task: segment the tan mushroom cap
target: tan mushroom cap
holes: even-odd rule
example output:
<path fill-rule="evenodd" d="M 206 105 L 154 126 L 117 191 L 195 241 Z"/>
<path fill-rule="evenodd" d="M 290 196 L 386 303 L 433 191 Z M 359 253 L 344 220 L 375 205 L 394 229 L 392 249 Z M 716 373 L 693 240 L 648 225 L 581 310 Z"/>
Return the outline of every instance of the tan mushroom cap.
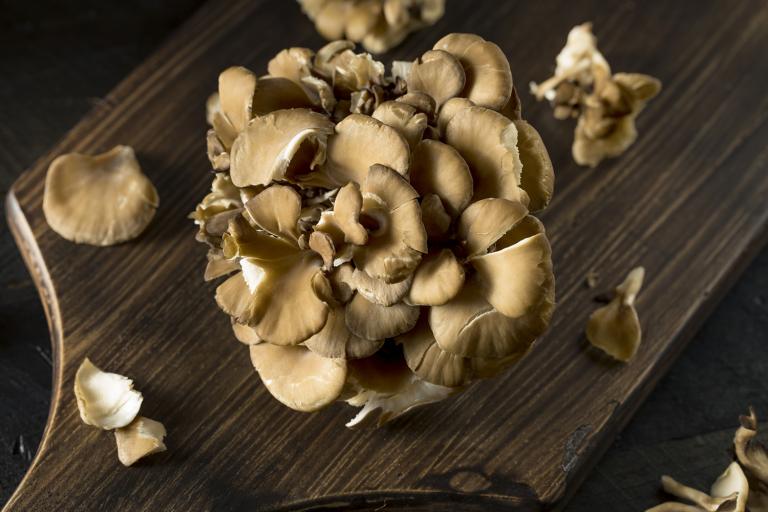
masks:
<path fill-rule="evenodd" d="M 446 51 L 456 57 L 463 67 L 466 75 L 466 82 L 462 95 L 478 105 L 497 110 L 505 106 L 511 96 L 513 84 L 512 75 L 508 60 L 501 49 L 495 44 L 473 34 L 462 34 L 456 33 L 445 36 L 436 43 L 433 49 Z"/>
<path fill-rule="evenodd" d="M 407 77 L 408 92 L 424 92 L 433 98 L 438 107 L 449 99 L 459 95 L 464 90 L 466 79 L 464 69 L 459 61 L 451 54 L 442 50 L 430 50 L 413 62 Z"/>
<path fill-rule="evenodd" d="M 269 61 L 267 69 L 270 76 L 286 78 L 298 85 L 302 85 L 302 79 L 310 74 L 310 70 L 313 64 L 314 52 L 308 48 L 292 47 L 281 51 Z"/>
<path fill-rule="evenodd" d="M 430 122 L 434 120 L 437 110 L 437 106 L 435 101 L 432 97 L 425 93 L 417 92 L 409 92 L 401 96 L 398 97 L 393 101 L 405 103 L 413 107 L 420 112 L 426 114 Z"/>
<path fill-rule="evenodd" d="M 330 309 L 326 324 L 320 331 L 305 341 L 305 346 L 315 353 L 323 357 L 330 358 L 354 359 L 368 357 L 380 349 L 385 340 L 370 340 L 353 334 L 347 326 L 344 306 L 336 305 Z"/>
<path fill-rule="evenodd" d="M 456 113 L 446 127 L 445 141 L 456 149 L 468 164 L 473 177 L 474 189 L 473 201 L 493 197 L 498 197 L 527 204 L 528 200 L 527 194 L 520 188 L 522 165 L 517 147 L 518 137 L 517 128 L 513 122 L 497 112 L 483 107 L 467 107 Z"/>
<path fill-rule="evenodd" d="M 124 466 L 130 466 L 140 459 L 149 455 L 160 452 L 165 451 L 166 447 L 163 441 L 166 435 L 166 430 L 163 424 L 159 422 L 145 417 L 140 416 L 127 426 L 115 430 L 118 458 Z"/>
<path fill-rule="evenodd" d="M 93 156 L 76 153 L 61 155 L 52 162 L 47 172 L 43 200 L 43 210 L 49 226 L 62 237 L 73 242 L 101 246 L 112 245 L 132 239 L 144 231 L 154 216 L 159 203 L 157 191 L 150 181 L 142 172 L 133 149 L 127 146 L 116 146 L 108 152 Z"/>
<path fill-rule="evenodd" d="M 423 258 L 421 263 L 414 273 L 413 281 L 408 292 L 408 303 L 416 305 L 426 305 L 433 306 L 445 304 L 457 295 L 464 284 L 465 274 L 464 270 L 450 249 L 433 250 Z"/>
<path fill-rule="evenodd" d="M 522 204 L 502 199 L 490 198 L 474 203 L 464 210 L 459 220 L 457 230 L 459 238 L 464 241 L 467 253 L 469 257 L 475 256 L 483 253 L 516 225 L 524 219 L 527 214 L 527 210 Z"/>
<path fill-rule="evenodd" d="M 237 340 L 246 345 L 254 345 L 264 342 L 258 335 L 255 329 L 247 325 L 241 324 L 232 319 L 232 328 Z"/>
<path fill-rule="evenodd" d="M 306 109 L 287 109 L 273 112 L 253 119 L 245 130 L 241 132 L 233 143 L 230 156 L 230 173 L 233 184 L 239 187 L 254 185 L 268 185 L 271 181 L 286 179 L 286 177 L 301 178 L 298 174 L 315 168 L 321 163 L 324 156 L 325 141 L 333 131 L 333 124 L 326 116 Z"/>
<path fill-rule="evenodd" d="M 74 391 L 80 416 L 84 423 L 107 430 L 123 427 L 131 423 L 137 415 L 143 401 L 143 397 L 141 393 L 134 389 L 132 380 L 124 376 L 114 373 L 105 372 L 98 368 L 86 356 L 75 374 Z"/>
<path fill-rule="evenodd" d="M 416 108 L 406 103 L 394 101 L 388 101 L 379 105 L 372 114 L 373 118 L 395 129 L 407 142 L 411 149 L 419 143 L 428 124 L 428 119 L 426 114 L 418 112 Z"/>
<path fill-rule="evenodd" d="M 362 41 L 365 37 L 375 26 L 379 21 L 382 11 L 382 3 L 377 0 L 363 0 L 352 5 L 347 15 L 346 24 L 346 34 L 349 39 L 356 42 Z"/>
<path fill-rule="evenodd" d="M 340 189 L 334 204 L 333 214 L 339 227 L 344 234 L 344 241 L 350 243 L 357 245 L 362 245 L 366 243 L 368 239 L 368 234 L 363 225 L 359 223 L 360 212 L 362 208 L 363 200 L 359 185 L 355 182 L 351 182 Z"/>
<path fill-rule="evenodd" d="M 458 216 L 470 202 L 473 194 L 473 181 L 468 165 L 457 151 L 449 145 L 433 140 L 423 140 L 414 148 L 410 173 L 410 178 L 412 186 L 422 195 L 435 194 L 440 198 L 445 208 L 452 217 Z"/>
<path fill-rule="evenodd" d="M 645 272 L 643 267 L 638 267 L 630 271 L 623 283 L 616 288 L 614 298 L 609 304 L 594 311 L 589 319 L 586 330 L 587 337 L 591 344 L 601 349 L 616 359 L 626 362 L 632 358 L 638 349 L 641 339 L 641 327 L 634 303 L 643 282 Z"/>
<path fill-rule="evenodd" d="M 413 330 L 396 340 L 403 346 L 403 355 L 409 368 L 421 378 L 431 383 L 442 386 L 455 387 L 467 384 L 471 379 L 471 369 L 468 358 L 445 351 L 437 344 L 429 326 L 426 315 L 422 315 L 422 317 L 417 325 Z"/>
<path fill-rule="evenodd" d="M 428 194 L 423 196 L 420 203 L 422 214 L 422 220 L 428 237 L 436 240 L 447 237 L 452 220 L 451 216 L 444 207 L 440 197 L 435 194 Z"/>
<path fill-rule="evenodd" d="M 381 340 L 394 337 L 412 329 L 419 317 L 419 308 L 401 303 L 385 306 L 371 302 L 358 292 L 346 306 L 345 317 L 347 326 L 351 332 L 360 337 L 369 340 Z"/>
<path fill-rule="evenodd" d="M 401 301 L 408 294 L 413 278 L 412 274 L 400 282 L 392 283 L 388 283 L 370 276 L 365 272 L 355 269 L 352 274 L 350 282 L 356 291 L 369 301 L 384 306 L 391 306 Z"/>
<path fill-rule="evenodd" d="M 410 161 L 410 151 L 407 142 L 395 129 L 371 117 L 359 114 L 351 114 L 335 126 L 335 133 L 328 138 L 326 161 L 322 168 L 325 174 L 340 187 L 351 181 L 362 185 L 367 176 L 369 168 L 375 164 L 385 165 L 403 175 L 407 173 Z"/>
<path fill-rule="evenodd" d="M 342 391 L 347 375 L 346 361 L 342 359 L 334 359 L 322 357 L 302 346 L 278 346 L 267 343 L 250 346 L 251 360 L 268 391 L 283 404 L 297 411 L 311 412 L 326 406 L 338 398 Z"/>
<path fill-rule="evenodd" d="M 301 214 L 301 197 L 292 187 L 281 185 L 273 185 L 263 190 L 245 204 L 245 214 L 249 221 L 265 231 L 275 236 L 298 244 L 299 233 L 297 224 L 297 220 Z"/>
<path fill-rule="evenodd" d="M 310 108 L 314 105 L 301 86 L 286 78 L 266 76 L 258 79 L 258 87 L 253 99 L 252 112 L 254 116 L 264 115 L 277 110 L 300 108 Z"/>
<path fill-rule="evenodd" d="M 321 261 L 312 251 L 303 251 L 293 256 L 271 261 L 246 260 L 252 267 L 259 269 L 257 282 L 248 283 L 243 272 L 235 274 L 219 286 L 216 291 L 216 301 L 223 310 L 234 318 L 236 322 L 248 325 L 254 329 L 259 338 L 269 343 L 279 345 L 294 345 L 300 343 L 319 331 L 326 324 L 329 306 L 317 297 L 312 286 L 312 279 L 321 272 Z"/>
<path fill-rule="evenodd" d="M 253 102 L 257 87 L 257 77 L 249 70 L 241 66 L 236 66 L 225 69 L 219 76 L 219 100 L 222 113 L 237 134 L 245 129 L 248 123 L 253 116 Z M 212 125 L 216 127 L 216 117 L 214 113 Z M 230 145 L 224 139 L 225 146 Z M 217 133 L 221 132 L 217 128 Z"/>
<path fill-rule="evenodd" d="M 466 98 L 456 97 L 458 98 L 451 98 L 442 105 L 438 113 L 437 120 L 438 132 L 444 136 L 448 124 L 453 117 L 460 111 L 464 109 L 476 105 Z"/>
<path fill-rule="evenodd" d="M 514 121 L 518 136 L 517 146 L 522 165 L 521 186 L 526 192 L 530 200 L 528 206 L 531 211 L 540 211 L 548 205 L 553 195 L 555 178 L 553 166 L 546 148 L 537 130 L 527 122 L 521 119 Z"/>
<path fill-rule="evenodd" d="M 422 253 L 427 253 L 427 236 L 422 220 L 417 193 L 406 179 L 390 168 L 375 164 L 370 169 L 362 187 L 363 199 L 362 217 L 372 225 L 367 244 L 356 248 L 353 257 L 356 267 L 373 277 L 391 284 L 405 279 L 419 263 Z"/>

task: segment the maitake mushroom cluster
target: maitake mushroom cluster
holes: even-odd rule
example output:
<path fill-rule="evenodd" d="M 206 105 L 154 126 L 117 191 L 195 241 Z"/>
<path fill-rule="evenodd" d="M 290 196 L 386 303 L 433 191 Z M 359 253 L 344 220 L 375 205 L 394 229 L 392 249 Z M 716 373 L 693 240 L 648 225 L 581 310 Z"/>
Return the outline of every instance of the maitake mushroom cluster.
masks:
<path fill-rule="evenodd" d="M 572 149 L 573 158 L 579 165 L 596 166 L 605 158 L 615 157 L 623 153 L 637 138 L 635 120 L 647 102 L 661 90 L 661 82 L 650 76 L 637 73 L 612 73 L 608 63 L 597 47 L 597 41 L 591 30 L 591 23 L 584 23 L 573 28 L 569 33 L 566 44 L 556 58 L 556 68 L 553 76 L 539 84 L 531 83 L 531 90 L 538 100 L 549 100 L 553 107 L 555 117 L 559 119 L 578 117 Z"/>
<path fill-rule="evenodd" d="M 433 24 L 443 16 L 445 9 L 445 0 L 298 0 L 304 12 L 315 24 L 318 32 L 329 41 L 347 39 L 360 44 L 368 51 L 374 53 L 383 53 L 400 44 L 409 33 Z"/>
<path fill-rule="evenodd" d="M 381 423 L 417 405 L 443 399 L 476 379 L 492 376 L 523 357 L 546 328 L 554 307 L 554 282 L 549 244 L 542 223 L 528 212 L 546 207 L 552 195 L 554 176 L 546 149 L 536 130 L 521 118 L 508 61 L 498 46 L 473 34 L 450 34 L 412 63 L 396 62 L 391 74 L 368 54 L 354 52 L 352 42 L 334 41 L 315 53 L 302 47 L 283 50 L 268 63 L 269 74 L 261 78 L 241 66 L 227 69 L 219 76 L 219 91 L 208 101 L 208 155 L 216 173 L 210 191 L 192 215 L 199 227 L 198 239 L 209 245 L 206 280 L 231 274 L 216 290 L 216 301 L 231 318 L 236 338 L 250 346 L 251 359 L 268 390 L 284 404 L 299 411 L 313 411 L 340 399 L 363 409 L 348 425 L 378 418 Z"/>

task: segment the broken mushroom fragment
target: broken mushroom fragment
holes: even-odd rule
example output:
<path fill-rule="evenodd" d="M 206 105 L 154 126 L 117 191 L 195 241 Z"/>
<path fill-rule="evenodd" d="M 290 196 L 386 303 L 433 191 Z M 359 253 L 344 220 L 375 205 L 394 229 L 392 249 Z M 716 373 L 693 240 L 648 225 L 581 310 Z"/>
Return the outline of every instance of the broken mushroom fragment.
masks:
<path fill-rule="evenodd" d="M 145 417 L 139 416 L 134 419 L 129 425 L 115 430 L 115 436 L 117 445 L 118 457 L 121 463 L 126 466 L 130 466 L 140 459 L 154 453 L 165 451 L 166 447 L 163 441 L 166 435 L 166 430 L 163 424 Z"/>
<path fill-rule="evenodd" d="M 623 283 L 615 289 L 614 297 L 609 304 L 594 311 L 589 319 L 586 330 L 587 337 L 591 344 L 599 348 L 611 356 L 621 361 L 626 362 L 632 358 L 638 349 L 641 339 L 641 328 L 639 320 L 634 304 L 643 282 L 645 272 L 643 267 L 637 267 L 628 274 Z"/>
<path fill-rule="evenodd" d="M 347 426 L 386 422 L 417 406 L 444 399 L 480 379 L 495 377 L 523 358 L 546 329 L 553 313 L 555 288 L 550 246 L 542 223 L 528 212 L 545 208 L 553 195 L 554 178 L 551 162 L 539 133 L 522 119 L 509 65 L 499 47 L 474 35 L 454 33 L 412 62 L 397 62 L 389 69 L 366 53 L 356 53 L 353 41 L 332 41 L 316 52 L 301 47 L 282 50 L 268 64 L 269 75 L 258 79 L 245 68 L 229 68 L 220 81 L 220 89 L 206 107 L 212 125 L 207 142 L 209 159 L 216 173 L 211 189 L 191 216 L 199 227 L 197 239 L 209 245 L 205 279 L 222 278 L 214 299 L 231 320 L 234 337 L 249 347 L 253 364 L 271 395 L 297 411 L 315 411 L 337 400 L 362 408 Z M 431 17 L 442 12 L 442 1 L 390 0 L 306 0 L 301 3 L 325 35 L 345 36 L 379 48 L 403 38 L 419 9 L 432 5 Z"/>
<path fill-rule="evenodd" d="M 637 138 L 635 120 L 648 101 L 662 89 L 660 81 L 650 76 L 634 73 L 612 73 L 610 66 L 597 47 L 597 41 L 591 30 L 591 23 L 584 23 L 573 28 L 570 32 L 565 46 L 558 55 L 554 76 L 539 84 L 531 83 L 531 90 L 538 100 L 548 100 L 552 106 L 556 119 L 578 117 L 572 149 L 573 159 L 580 165 L 595 167 L 605 158 L 615 157 L 623 153 Z"/>
<path fill-rule="evenodd" d="M 702 510 L 709 512 L 745 512 L 749 493 L 749 486 L 745 475 L 738 463 L 734 462 L 729 465 L 712 486 L 709 494 L 705 493 L 682 484 L 668 476 L 662 476 L 661 483 L 666 492 L 676 497 L 693 503 L 695 507 L 676 502 L 667 502 L 647 510 L 646 512 L 682 512 Z"/>
<path fill-rule="evenodd" d="M 133 381 L 121 375 L 102 371 L 97 367 L 86 357 L 78 369 L 75 377 L 74 390 L 80 416 L 84 423 L 107 430 L 124 427 L 132 422 L 137 415 L 143 400 L 142 394 L 133 389 Z"/>
<path fill-rule="evenodd" d="M 47 172 L 43 200 L 43 212 L 50 227 L 62 237 L 73 242 L 101 246 L 112 245 L 135 238 L 144 231 L 154 216 L 159 203 L 157 191 L 148 178 L 143 174 L 132 148 L 127 146 L 117 146 L 107 152 L 93 156 L 76 153 L 62 155 L 53 160 Z"/>

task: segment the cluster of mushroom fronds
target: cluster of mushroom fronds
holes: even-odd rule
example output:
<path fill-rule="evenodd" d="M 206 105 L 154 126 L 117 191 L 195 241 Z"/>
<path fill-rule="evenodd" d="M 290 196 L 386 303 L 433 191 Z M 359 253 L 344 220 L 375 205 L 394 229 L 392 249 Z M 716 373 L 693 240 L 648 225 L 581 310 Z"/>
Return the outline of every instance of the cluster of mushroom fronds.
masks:
<path fill-rule="evenodd" d="M 499 47 L 473 34 L 450 34 L 412 63 L 396 62 L 391 75 L 367 54 L 356 54 L 350 41 L 334 41 L 315 53 L 302 47 L 283 50 L 268 63 L 269 76 L 258 77 L 243 67 L 228 68 L 219 76 L 219 90 L 208 101 L 208 151 L 215 173 L 212 189 L 192 215 L 199 227 L 198 239 L 209 244 L 206 280 L 231 274 L 216 290 L 216 302 L 231 317 L 236 338 L 249 345 L 252 361 L 268 390 L 284 404 L 299 411 L 313 411 L 340 399 L 364 408 L 347 426 L 375 420 L 386 421 L 417 405 L 443 399 L 478 378 L 493 376 L 524 356 L 548 324 L 555 302 L 550 246 L 541 223 L 528 212 L 546 207 L 552 194 L 554 177 L 548 154 L 536 130 L 521 118 L 509 63 Z"/>
<path fill-rule="evenodd" d="M 76 372 L 74 390 L 80 416 L 84 423 L 104 430 L 114 430 L 119 460 L 124 466 L 130 466 L 140 459 L 148 455 L 166 450 L 164 439 L 166 435 L 166 429 L 160 422 L 138 415 L 143 401 L 143 395 L 134 388 L 132 380 L 122 375 L 102 371 L 86 357 Z"/>
<path fill-rule="evenodd" d="M 569 33 L 566 45 L 557 56 L 554 76 L 539 84 L 531 83 L 531 90 L 538 100 L 547 99 L 553 107 L 555 117 L 559 119 L 578 117 L 572 149 L 573 158 L 580 165 L 597 166 L 604 158 L 615 157 L 623 153 L 637 138 L 635 120 L 648 101 L 662 89 L 660 81 L 650 76 L 637 73 L 620 73 L 612 74 L 609 64 L 597 48 L 597 41 L 591 30 L 591 23 L 584 23 L 573 28 Z"/>
<path fill-rule="evenodd" d="M 667 493 L 692 503 L 693 505 L 677 502 L 665 502 L 645 512 L 764 512 L 768 511 L 768 449 L 756 439 L 758 432 L 758 422 L 754 410 L 750 407 L 749 414 L 740 417 L 741 425 L 736 432 L 733 440 L 735 460 L 729 465 L 712 486 L 708 494 L 685 485 L 668 476 L 662 476 L 661 482 L 663 488 Z"/>
<path fill-rule="evenodd" d="M 445 8 L 445 0 L 299 0 L 303 10 L 315 24 L 318 32 L 329 41 L 345 39 L 361 44 L 368 52 L 383 53 L 401 43 L 409 33 L 435 23 L 443 16 Z"/>

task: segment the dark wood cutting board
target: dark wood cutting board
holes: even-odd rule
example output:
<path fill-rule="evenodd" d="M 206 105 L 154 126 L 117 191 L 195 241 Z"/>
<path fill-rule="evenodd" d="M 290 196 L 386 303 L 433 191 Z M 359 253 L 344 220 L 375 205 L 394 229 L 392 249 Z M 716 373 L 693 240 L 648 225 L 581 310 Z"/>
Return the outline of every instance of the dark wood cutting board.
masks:
<path fill-rule="evenodd" d="M 38 287 L 48 316 L 55 358 L 52 405 L 45 435 L 29 472 L 4 511 L 121 510 L 293 510 L 314 508 L 396 510 L 533 510 L 560 508 L 677 355 L 718 298 L 765 240 L 768 223 L 768 8 L 764 2 L 628 2 L 607 4 L 596 1 L 487 2 L 451 0 L 446 17 L 435 26 L 414 35 L 385 59 L 413 59 L 449 31 L 475 32 L 499 44 L 509 56 L 528 120 L 540 129 L 557 171 L 556 199 L 543 217 L 553 244 L 559 304 L 549 332 L 526 359 L 502 377 L 480 383 L 452 399 L 417 410 L 378 430 L 348 431 L 343 425 L 356 411 L 342 403 L 312 415 L 290 411 L 269 396 L 250 365 L 247 349 L 232 338 L 228 319 L 213 303 L 214 284 L 202 282 L 206 249 L 194 241 L 195 228 L 185 216 L 208 189 L 211 177 L 205 154 L 204 100 L 215 87 L 218 71 L 231 64 L 244 64 L 262 73 L 269 58 L 285 46 L 321 47 L 322 41 L 294 2 L 210 2 L 15 184 L 5 203 L 11 228 Z M 534 104 L 524 84 L 547 77 L 570 27 L 592 19 L 603 51 L 616 70 L 645 72 L 660 78 L 665 88 L 639 118 L 640 140 L 624 155 L 593 170 L 578 168 L 570 158 L 572 123 L 555 121 L 546 105 Z M 161 203 L 155 221 L 137 241 L 110 248 L 79 247 L 60 238 L 46 225 L 41 208 L 44 176 L 51 159 L 64 151 L 100 152 L 117 144 L 131 145 L 160 193 Z M 118 464 L 113 437 L 81 423 L 72 390 L 75 370 L 86 355 L 101 367 L 132 377 L 146 398 L 142 413 L 165 423 L 169 450 L 127 469 Z M 615 363 L 589 346 L 582 333 L 596 294 L 610 290 L 632 266 L 645 265 L 648 277 L 638 303 L 645 339 L 635 359 L 627 365 Z M 594 291 L 582 284 L 588 271 L 597 270 L 602 278 Z"/>

